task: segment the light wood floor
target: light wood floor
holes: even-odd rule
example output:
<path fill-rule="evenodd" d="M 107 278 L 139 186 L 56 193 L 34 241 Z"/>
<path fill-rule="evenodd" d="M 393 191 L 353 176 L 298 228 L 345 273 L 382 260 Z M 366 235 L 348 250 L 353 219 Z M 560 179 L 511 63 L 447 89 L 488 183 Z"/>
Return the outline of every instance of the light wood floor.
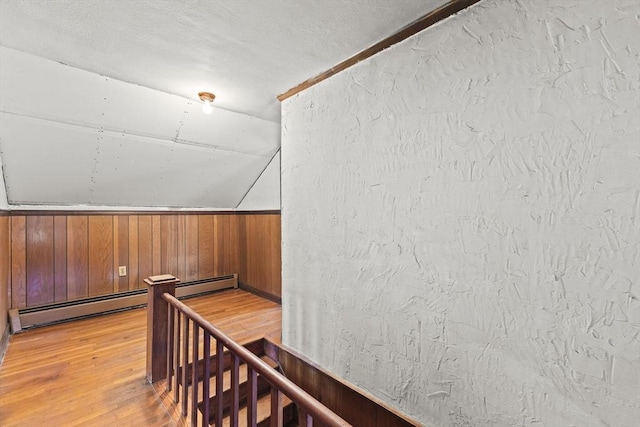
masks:
<path fill-rule="evenodd" d="M 36 329 L 12 336 L 5 359 L 0 369 L 0 427 L 14 426 L 173 426 L 175 423 L 153 389 L 145 380 L 146 309 L 135 310 Z M 265 336 L 275 342 L 280 342 L 281 330 L 281 306 L 240 290 L 230 290 L 207 296 L 185 300 L 185 302 L 238 342 L 243 343 Z"/>

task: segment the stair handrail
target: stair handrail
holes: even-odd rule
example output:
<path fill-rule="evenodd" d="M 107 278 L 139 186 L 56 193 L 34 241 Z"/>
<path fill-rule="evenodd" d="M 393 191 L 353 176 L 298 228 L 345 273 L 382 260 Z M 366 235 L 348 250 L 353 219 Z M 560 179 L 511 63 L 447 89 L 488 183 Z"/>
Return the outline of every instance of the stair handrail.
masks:
<path fill-rule="evenodd" d="M 351 425 L 286 377 L 275 370 L 265 362 L 217 328 L 194 310 L 177 299 L 169 293 L 165 293 L 161 296 L 172 306 L 209 333 L 212 337 L 222 343 L 226 348 L 263 377 L 272 386 L 290 398 L 293 402 L 301 407 L 311 417 L 330 427 L 346 427 Z"/>

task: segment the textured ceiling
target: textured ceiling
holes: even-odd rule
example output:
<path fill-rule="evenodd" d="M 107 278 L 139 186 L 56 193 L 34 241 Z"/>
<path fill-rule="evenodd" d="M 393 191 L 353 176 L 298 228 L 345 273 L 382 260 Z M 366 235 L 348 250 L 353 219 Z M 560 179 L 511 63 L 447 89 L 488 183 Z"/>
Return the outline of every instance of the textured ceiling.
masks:
<path fill-rule="evenodd" d="M 275 96 L 364 49 L 446 2 L 446 0 L 168 0 L 0 0 L 0 45 L 60 62 L 105 76 L 193 99 L 199 91 L 208 90 L 217 94 L 216 106 L 275 121 L 279 120 L 279 104 Z"/>

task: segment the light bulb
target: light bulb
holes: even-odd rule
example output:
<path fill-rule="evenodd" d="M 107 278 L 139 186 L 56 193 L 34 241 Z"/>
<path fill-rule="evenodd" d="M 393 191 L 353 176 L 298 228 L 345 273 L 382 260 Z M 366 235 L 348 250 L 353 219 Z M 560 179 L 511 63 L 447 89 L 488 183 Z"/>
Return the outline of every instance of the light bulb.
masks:
<path fill-rule="evenodd" d="M 203 113 L 207 114 L 211 114 L 213 111 L 212 102 L 208 101 L 204 101 L 202 109 Z"/>

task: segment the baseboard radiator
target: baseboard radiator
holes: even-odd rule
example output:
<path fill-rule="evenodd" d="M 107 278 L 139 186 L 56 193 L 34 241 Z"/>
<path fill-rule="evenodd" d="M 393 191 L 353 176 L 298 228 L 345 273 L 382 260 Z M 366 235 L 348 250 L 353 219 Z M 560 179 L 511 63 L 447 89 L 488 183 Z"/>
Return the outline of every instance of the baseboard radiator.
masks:
<path fill-rule="evenodd" d="M 23 309 L 13 309 L 9 311 L 9 317 L 12 333 L 19 332 L 30 328 L 114 312 L 145 306 L 147 301 L 147 289 L 139 289 L 131 291 L 99 296 Z M 176 288 L 176 297 L 180 299 L 196 296 L 220 290 L 238 287 L 238 274 L 233 274 L 178 284 Z"/>

